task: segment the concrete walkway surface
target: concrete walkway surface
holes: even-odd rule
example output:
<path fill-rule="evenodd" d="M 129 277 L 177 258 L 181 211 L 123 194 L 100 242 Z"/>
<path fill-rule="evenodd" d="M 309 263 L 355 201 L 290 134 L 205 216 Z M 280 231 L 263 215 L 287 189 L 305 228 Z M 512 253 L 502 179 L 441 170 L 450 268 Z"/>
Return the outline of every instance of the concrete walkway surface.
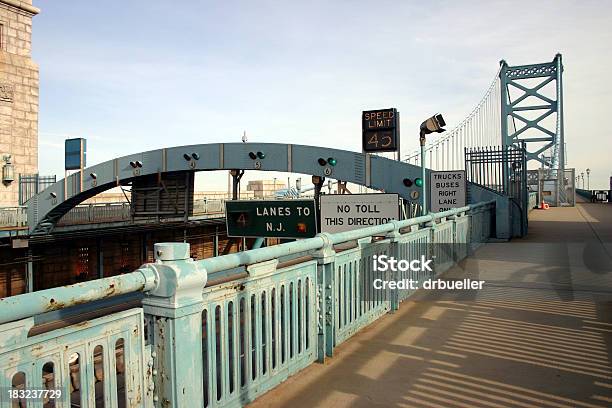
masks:
<path fill-rule="evenodd" d="M 448 277 L 475 277 L 486 280 L 486 289 L 474 296 L 439 297 L 418 294 L 402 304 L 398 312 L 387 315 L 354 336 L 335 350 L 335 356 L 323 364 L 315 363 L 252 403 L 251 407 L 477 407 L 611 407 L 612 400 L 612 205 L 582 203 L 574 207 L 535 210 L 530 214 L 529 236 L 506 243 L 484 245 L 469 258 L 444 275 Z"/>

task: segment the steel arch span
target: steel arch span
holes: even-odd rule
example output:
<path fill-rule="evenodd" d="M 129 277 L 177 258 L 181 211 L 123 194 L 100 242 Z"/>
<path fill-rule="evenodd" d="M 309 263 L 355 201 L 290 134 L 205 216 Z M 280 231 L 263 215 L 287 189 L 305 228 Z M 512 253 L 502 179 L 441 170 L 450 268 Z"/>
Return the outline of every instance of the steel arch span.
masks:
<path fill-rule="evenodd" d="M 388 192 L 396 192 L 402 197 L 409 200 L 411 191 L 419 188 L 415 186 L 406 187 L 403 182 L 404 177 L 412 179 L 420 176 L 420 167 L 407 163 L 372 155 L 343 150 L 312 146 L 274 143 L 215 143 L 173 147 L 132 154 L 110 160 L 84 169 L 82 186 L 80 172 L 75 173 L 55 183 L 28 201 L 27 208 L 30 235 L 51 233 L 60 218 L 76 205 L 97 194 L 117 186 L 122 185 L 142 177 L 163 173 L 242 169 L 247 170 L 289 172 L 321 176 L 349 182 Z M 337 160 L 336 166 L 319 165 L 318 159 L 322 157 L 326 160 L 331 157 Z M 265 153 L 263 158 L 257 157 L 257 152 Z"/>

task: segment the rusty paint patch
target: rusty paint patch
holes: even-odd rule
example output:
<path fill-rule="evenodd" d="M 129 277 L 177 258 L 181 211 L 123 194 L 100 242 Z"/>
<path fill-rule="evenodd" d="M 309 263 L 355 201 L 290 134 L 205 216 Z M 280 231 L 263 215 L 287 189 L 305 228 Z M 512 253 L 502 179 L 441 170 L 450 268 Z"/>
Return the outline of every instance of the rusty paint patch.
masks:
<path fill-rule="evenodd" d="M 62 309 L 73 306 L 90 302 L 91 301 L 87 299 L 83 300 L 75 300 L 67 302 L 59 302 L 54 299 L 50 299 L 50 300 L 47 306 L 45 307 L 45 311 L 52 311 Z"/>
<path fill-rule="evenodd" d="M 95 300 L 103 299 L 115 296 L 117 293 L 116 287 L 114 281 L 105 289 L 102 296 L 91 299 L 77 299 L 79 298 L 72 299 L 66 302 L 59 302 L 52 298 L 49 301 L 45 308 L 45 311 L 52 311 L 74 306 L 82 304 L 88 303 Z M 144 288 L 143 284 L 140 289 Z"/>
<path fill-rule="evenodd" d="M 107 289 L 106 289 L 102 298 L 106 298 L 114 296 L 116 294 L 116 290 L 114 282 L 112 283 L 110 283 Z"/>
<path fill-rule="evenodd" d="M 238 284 L 237 284 L 233 286 L 233 289 L 238 291 L 242 291 L 245 290 L 245 285 L 242 283 Z"/>

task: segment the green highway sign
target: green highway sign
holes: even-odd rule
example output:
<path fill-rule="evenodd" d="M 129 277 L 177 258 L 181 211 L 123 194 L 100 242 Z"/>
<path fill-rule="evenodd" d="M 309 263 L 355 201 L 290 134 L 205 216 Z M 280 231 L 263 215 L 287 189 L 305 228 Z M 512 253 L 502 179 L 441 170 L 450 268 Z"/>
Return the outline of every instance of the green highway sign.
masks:
<path fill-rule="evenodd" d="M 316 212 L 314 200 L 235 200 L 226 202 L 226 224 L 228 237 L 265 237 L 288 238 L 307 238 L 314 237 L 317 232 Z"/>

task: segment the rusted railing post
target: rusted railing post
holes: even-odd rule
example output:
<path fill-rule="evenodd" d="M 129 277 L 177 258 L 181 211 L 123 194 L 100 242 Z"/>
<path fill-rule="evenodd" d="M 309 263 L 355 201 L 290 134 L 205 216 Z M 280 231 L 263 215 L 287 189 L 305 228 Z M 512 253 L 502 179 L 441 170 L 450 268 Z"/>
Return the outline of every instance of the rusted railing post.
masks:
<path fill-rule="evenodd" d="M 144 311 L 150 317 L 149 336 L 154 353 L 154 397 L 155 405 L 161 407 L 203 407 L 202 317 L 203 304 L 202 291 L 207 279 L 206 270 L 189 258 L 190 246 L 186 243 L 161 243 L 154 246 L 156 263 L 149 266 L 156 271 L 158 284 L 156 289 L 148 293 L 143 302 Z"/>

